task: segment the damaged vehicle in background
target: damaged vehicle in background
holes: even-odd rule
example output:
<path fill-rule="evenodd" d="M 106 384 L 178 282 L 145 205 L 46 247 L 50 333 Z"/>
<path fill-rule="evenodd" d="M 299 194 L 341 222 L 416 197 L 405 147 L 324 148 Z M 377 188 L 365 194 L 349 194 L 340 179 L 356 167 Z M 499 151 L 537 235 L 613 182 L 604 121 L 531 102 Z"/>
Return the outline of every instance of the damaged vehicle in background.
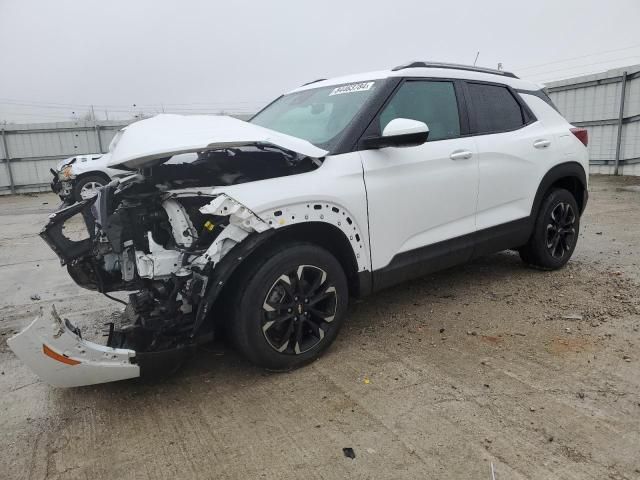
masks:
<path fill-rule="evenodd" d="M 107 167 L 110 160 L 110 154 L 88 154 L 79 155 L 65 159 L 59 162 L 55 169 L 50 169 L 52 175 L 51 190 L 61 198 L 63 205 L 70 205 L 76 202 L 92 198 L 97 194 L 98 189 L 105 185 L 117 176 L 121 176 L 127 172 Z"/>
<path fill-rule="evenodd" d="M 79 155 L 60 161 L 55 169 L 50 170 L 53 176 L 51 184 L 52 191 L 57 194 L 63 202 L 61 206 L 67 206 L 83 200 L 87 200 L 96 196 L 99 189 L 106 185 L 114 179 L 130 175 L 130 171 L 110 167 L 111 157 L 110 153 L 98 154 Z M 166 163 L 188 163 L 196 158 L 194 153 L 173 156 Z M 110 150 L 117 141 L 123 131 L 118 131 L 114 137 Z"/>
<path fill-rule="evenodd" d="M 226 328 L 240 352 L 257 365 L 274 370 L 294 369 L 318 357 L 332 343 L 345 319 L 349 300 L 501 249 L 517 249 L 525 263 L 544 269 L 560 268 L 569 260 L 577 243 L 580 217 L 587 203 L 587 131 L 570 126 L 539 87 L 507 72 L 447 64 L 417 62 L 389 70 L 313 82 L 276 99 L 248 122 L 226 117 L 162 115 L 129 125 L 112 144 L 109 167 L 128 170 L 131 175 L 109 182 L 97 195 L 52 214 L 41 234 L 78 285 L 107 295 L 117 291 L 130 292 L 122 324 L 110 325 L 106 347 L 83 339 L 80 331 L 53 311 L 44 313 L 7 342 L 16 354 L 45 381 L 57 386 L 75 386 L 132 378 L 155 371 L 173 371 L 197 345 L 211 340 L 221 326 Z M 198 158 L 188 163 L 166 163 L 173 155 L 192 154 Z"/>

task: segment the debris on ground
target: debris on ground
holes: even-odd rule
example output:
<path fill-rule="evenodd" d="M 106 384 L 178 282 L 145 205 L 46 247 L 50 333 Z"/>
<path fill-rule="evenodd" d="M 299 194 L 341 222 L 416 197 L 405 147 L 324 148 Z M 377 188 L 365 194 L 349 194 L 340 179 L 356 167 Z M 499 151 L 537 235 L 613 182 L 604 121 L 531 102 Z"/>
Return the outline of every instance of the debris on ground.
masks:
<path fill-rule="evenodd" d="M 41 298 L 38 294 L 32 294 L 30 297 L 30 299 L 34 301 L 38 301 L 42 299 Z"/>
<path fill-rule="evenodd" d="M 344 449 L 343 447 L 343 452 L 344 456 L 351 459 L 355 459 L 356 457 L 355 451 L 350 447 L 345 447 Z"/>

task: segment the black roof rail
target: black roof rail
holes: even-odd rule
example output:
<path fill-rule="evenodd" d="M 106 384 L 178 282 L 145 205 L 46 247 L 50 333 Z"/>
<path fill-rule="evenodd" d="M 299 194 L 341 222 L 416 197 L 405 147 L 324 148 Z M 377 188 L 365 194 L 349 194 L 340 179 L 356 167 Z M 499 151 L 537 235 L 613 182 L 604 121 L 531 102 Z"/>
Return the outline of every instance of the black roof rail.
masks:
<path fill-rule="evenodd" d="M 314 80 L 306 83 L 300 86 L 305 86 L 322 81 L 327 80 L 326 78 L 322 78 L 320 79 Z"/>
<path fill-rule="evenodd" d="M 398 66 L 392 69 L 392 71 L 397 71 L 410 68 L 438 68 L 462 70 L 499 75 L 512 78 L 520 78 L 511 72 L 482 67 L 471 66 L 467 65 L 449 63 L 435 62 L 416 61 Z"/>

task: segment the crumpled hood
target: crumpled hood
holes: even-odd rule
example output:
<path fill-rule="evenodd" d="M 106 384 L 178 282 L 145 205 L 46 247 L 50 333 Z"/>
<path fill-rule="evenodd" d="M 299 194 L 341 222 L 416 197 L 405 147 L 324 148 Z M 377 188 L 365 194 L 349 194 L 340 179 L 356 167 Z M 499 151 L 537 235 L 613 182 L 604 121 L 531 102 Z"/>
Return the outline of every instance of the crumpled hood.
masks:
<path fill-rule="evenodd" d="M 181 153 L 195 152 L 209 149 L 253 145 L 272 145 L 296 152 L 309 157 L 318 158 L 324 157 L 328 152 L 315 146 L 308 141 L 281 133 L 227 116 L 200 115 L 188 116 L 169 114 L 163 114 L 137 122 L 125 127 L 121 137 L 112 145 L 111 158 L 107 166 L 117 168 L 136 169 L 161 164 L 163 159 Z"/>

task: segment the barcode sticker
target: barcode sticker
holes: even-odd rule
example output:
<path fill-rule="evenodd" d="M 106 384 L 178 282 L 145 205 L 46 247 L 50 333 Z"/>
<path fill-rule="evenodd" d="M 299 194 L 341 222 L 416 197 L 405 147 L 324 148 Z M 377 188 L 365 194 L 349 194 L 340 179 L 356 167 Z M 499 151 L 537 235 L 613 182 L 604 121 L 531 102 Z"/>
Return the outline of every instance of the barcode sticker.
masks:
<path fill-rule="evenodd" d="M 332 90 L 329 96 L 356 92 L 366 91 L 371 89 L 375 82 L 360 82 L 362 83 L 357 83 L 345 85 L 336 88 Z"/>

